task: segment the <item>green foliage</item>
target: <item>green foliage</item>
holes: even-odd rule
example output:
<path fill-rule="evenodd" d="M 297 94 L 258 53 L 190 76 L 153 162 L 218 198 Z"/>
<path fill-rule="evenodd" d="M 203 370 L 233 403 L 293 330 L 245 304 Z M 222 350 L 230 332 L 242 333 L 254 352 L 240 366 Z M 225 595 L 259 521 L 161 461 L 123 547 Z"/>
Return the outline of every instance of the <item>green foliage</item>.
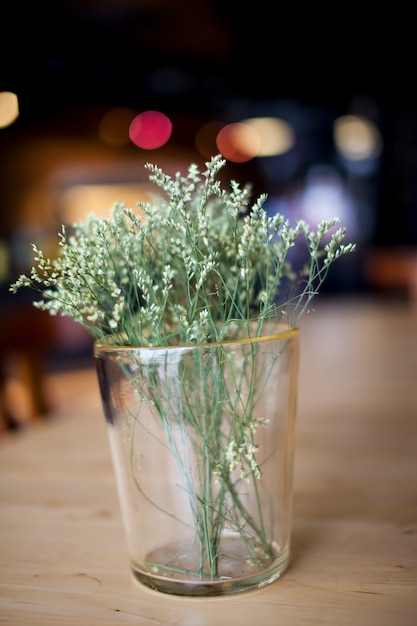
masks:
<path fill-rule="evenodd" d="M 28 276 L 23 275 L 9 288 L 14 292 L 25 286 L 41 292 L 42 298 L 34 302 L 35 306 L 55 314 L 67 315 L 83 325 L 98 340 L 112 334 L 112 342 L 120 345 L 159 346 L 213 342 L 233 337 L 237 328 L 246 325 L 248 336 L 255 321 L 255 334 L 261 334 L 264 323 L 271 320 L 283 321 L 293 329 L 325 279 L 332 263 L 341 256 L 356 249 L 354 244 L 344 244 L 345 228 L 337 227 L 338 219 L 322 221 L 314 232 L 301 219 L 293 227 L 280 213 L 269 218 L 263 207 L 267 195 L 261 195 L 251 206 L 249 189 L 231 180 L 229 190 L 223 189 L 217 175 L 226 162 L 218 155 L 208 162 L 203 173 L 193 164 L 184 178 L 179 172 L 173 179 L 155 165 L 147 164 L 150 180 L 162 191 L 149 203 L 139 203 L 137 212 L 123 205 L 114 205 L 109 220 L 90 215 L 83 223 L 75 224 L 70 234 L 63 225 L 60 235 L 60 248 L 58 258 L 51 260 L 34 244 L 35 264 Z M 295 270 L 289 261 L 290 251 L 296 246 L 308 259 L 303 269 Z"/>

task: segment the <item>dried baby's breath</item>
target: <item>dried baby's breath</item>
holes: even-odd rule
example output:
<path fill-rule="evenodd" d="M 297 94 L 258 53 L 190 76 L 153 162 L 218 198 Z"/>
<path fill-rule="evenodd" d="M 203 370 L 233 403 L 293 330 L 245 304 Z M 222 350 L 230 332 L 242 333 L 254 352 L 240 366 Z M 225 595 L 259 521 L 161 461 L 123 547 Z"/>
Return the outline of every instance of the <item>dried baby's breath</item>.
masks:
<path fill-rule="evenodd" d="M 356 247 L 345 243 L 345 231 L 336 218 L 323 221 L 312 231 L 304 220 L 292 225 L 280 213 L 269 217 L 265 210 L 266 194 L 250 204 L 250 190 L 231 180 L 228 190 L 222 187 L 217 175 L 226 162 L 216 155 L 202 172 L 193 164 L 185 177 L 178 173 L 173 179 L 155 165 L 147 164 L 151 180 L 162 191 L 149 203 L 140 203 L 138 212 L 123 205 L 115 205 L 109 219 L 100 219 L 94 215 L 68 229 L 62 226 L 57 259 L 50 259 L 34 244 L 34 265 L 29 276 L 22 275 L 11 287 L 12 292 L 27 286 L 42 293 L 34 305 L 53 314 L 67 315 L 86 327 L 99 342 L 111 335 L 112 345 L 144 347 L 128 352 L 131 356 L 120 357 L 121 374 L 127 378 L 139 400 L 120 418 L 130 424 L 129 436 L 125 439 L 135 483 L 141 493 L 140 479 L 133 468 L 143 460 L 135 457 L 135 438 L 142 438 L 141 407 L 145 405 L 166 435 L 166 448 L 178 470 L 181 481 L 172 487 L 188 498 L 201 560 L 196 571 L 183 570 L 188 578 L 217 580 L 222 577 L 219 562 L 227 557 L 219 547 L 223 531 L 240 537 L 254 571 L 277 560 L 267 529 L 275 510 L 274 505 L 263 511 L 261 496 L 272 502 L 259 453 L 262 429 L 267 427 L 260 400 L 286 345 L 270 354 L 264 343 L 262 349 L 253 342 L 240 342 L 231 359 L 223 343 L 197 350 L 189 366 L 181 362 L 182 356 L 191 352 L 188 346 L 261 335 L 267 322 L 284 322 L 289 329 L 294 328 L 322 285 L 333 262 Z M 172 573 L 171 563 L 149 563 L 150 569 Z M 175 441 L 186 442 L 187 455 L 180 454 Z M 256 515 L 251 514 L 249 492 L 257 506 Z M 174 349 L 176 357 L 170 360 L 168 346 L 183 346 Z M 297 266 L 289 261 L 296 250 Z M 193 471 L 187 458 L 196 458 Z M 162 350 L 146 350 L 149 345 Z"/>
<path fill-rule="evenodd" d="M 218 341 L 233 335 L 233 329 L 244 324 L 255 321 L 255 333 L 259 335 L 266 320 L 286 321 L 290 328 L 294 327 L 320 288 L 333 262 L 356 247 L 345 243 L 345 228 L 338 226 L 338 218 L 322 221 L 313 232 L 303 219 L 292 225 L 280 213 L 269 217 L 263 206 L 267 198 L 263 193 L 251 206 L 250 188 L 231 181 L 228 190 L 222 187 L 218 175 L 225 162 L 219 155 L 212 158 L 202 173 L 196 165 L 190 165 L 187 175 L 171 177 L 155 165 L 147 164 L 150 180 L 162 191 L 149 203 L 138 203 L 138 212 L 122 204 L 115 204 L 108 220 L 92 215 L 69 229 L 62 227 L 58 258 L 50 259 L 34 244 L 35 264 L 28 276 L 22 275 L 10 288 L 14 293 L 21 287 L 30 287 L 40 292 L 42 297 L 33 304 L 39 308 L 71 317 L 88 329 L 96 340 L 112 334 L 116 343 L 143 346 L 160 346 Z M 293 268 L 289 260 L 294 247 L 308 258 L 305 268 Z"/>

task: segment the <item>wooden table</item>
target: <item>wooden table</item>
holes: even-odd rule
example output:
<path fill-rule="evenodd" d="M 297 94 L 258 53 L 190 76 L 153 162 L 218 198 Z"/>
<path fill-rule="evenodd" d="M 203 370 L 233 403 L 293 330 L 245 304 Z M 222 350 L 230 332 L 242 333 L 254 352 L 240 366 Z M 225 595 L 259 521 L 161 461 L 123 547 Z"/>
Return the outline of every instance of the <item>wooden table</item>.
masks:
<path fill-rule="evenodd" d="M 0 622 L 9 625 L 64 625 L 103 626 L 124 624 L 194 626 L 252 625 L 407 626 L 417 625 L 417 311 L 406 304 L 361 300 L 325 300 L 316 303 L 316 311 L 303 318 L 295 468 L 292 558 L 290 567 L 282 578 L 264 589 L 231 597 L 203 599 L 173 597 L 142 588 L 130 575 L 105 423 L 102 413 L 94 369 L 50 376 L 50 393 L 56 407 L 54 418 L 0 440 Z"/>

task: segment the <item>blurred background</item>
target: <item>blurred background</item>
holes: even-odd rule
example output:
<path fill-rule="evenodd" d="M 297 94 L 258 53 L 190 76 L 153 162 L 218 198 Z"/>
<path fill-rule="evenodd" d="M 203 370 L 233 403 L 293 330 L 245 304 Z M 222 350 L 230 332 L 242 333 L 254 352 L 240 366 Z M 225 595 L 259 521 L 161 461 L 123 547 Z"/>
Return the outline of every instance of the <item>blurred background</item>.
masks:
<path fill-rule="evenodd" d="M 194 162 L 201 166 L 218 151 L 227 159 L 224 178 L 253 183 L 254 195 L 266 191 L 268 212 L 280 211 L 293 220 L 301 218 L 313 223 L 338 214 L 359 251 L 335 264 L 324 290 L 333 296 L 365 296 L 402 299 L 412 307 L 417 303 L 417 103 L 415 84 L 414 22 L 411 10 L 401 4 L 371 9 L 361 2 L 321 8 L 317 3 L 276 5 L 260 1 L 248 6 L 236 1 L 202 0 L 63 0 L 54 3 L 40 2 L 23 7 L 6 1 L 1 9 L 0 74 L 0 413 L 9 427 L 51 409 L 41 387 L 45 371 L 80 366 L 91 359 L 91 339 L 68 318 L 52 318 L 32 307 L 33 292 L 10 295 L 9 284 L 32 267 L 32 241 L 53 256 L 61 224 L 70 224 L 92 211 L 107 214 L 114 201 L 125 202 L 132 207 L 148 193 L 145 163 L 151 160 L 173 174 Z"/>

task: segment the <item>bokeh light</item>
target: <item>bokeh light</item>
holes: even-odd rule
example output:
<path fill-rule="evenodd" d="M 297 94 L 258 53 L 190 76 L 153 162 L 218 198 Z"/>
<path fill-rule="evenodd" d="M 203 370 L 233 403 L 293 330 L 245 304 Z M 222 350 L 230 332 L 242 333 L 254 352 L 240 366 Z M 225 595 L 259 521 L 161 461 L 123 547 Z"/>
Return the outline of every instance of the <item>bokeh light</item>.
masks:
<path fill-rule="evenodd" d="M 323 220 L 330 220 L 337 216 L 346 227 L 352 228 L 354 215 L 350 195 L 340 174 L 335 167 L 329 166 L 315 165 L 308 170 L 305 182 L 305 186 L 300 199 L 300 206 L 302 213 L 301 217 L 307 221 L 311 226 L 319 223 Z"/>
<path fill-rule="evenodd" d="M 110 214 L 111 209 L 115 203 L 123 203 L 140 215 L 142 212 L 138 206 L 138 202 L 149 202 L 151 199 L 151 191 L 153 187 L 152 183 L 147 183 L 91 184 L 83 184 L 70 186 L 61 192 L 55 203 L 56 207 L 55 209 L 60 221 L 66 224 L 71 224 L 85 220 L 89 213 L 93 213 L 100 218 L 108 218 Z"/>
<path fill-rule="evenodd" d="M 197 132 L 195 138 L 195 145 L 200 155 L 209 160 L 213 156 L 215 156 L 219 151 L 216 142 L 217 137 L 220 131 L 223 127 L 224 123 L 216 121 L 212 121 L 201 126 Z"/>
<path fill-rule="evenodd" d="M 239 122 L 226 125 L 219 132 L 217 136 L 216 142 L 219 152 L 228 160 L 237 163 L 246 162 L 258 155 L 261 145 L 261 139 L 256 129 L 245 123 Z"/>
<path fill-rule="evenodd" d="M 352 115 L 345 115 L 338 118 L 334 124 L 334 141 L 339 152 L 347 159 L 355 161 L 379 157 L 382 150 L 382 138 L 379 129 L 374 125 L 372 121 L 364 117 Z"/>
<path fill-rule="evenodd" d="M 5 92 L 0 92 L 0 128 L 4 128 L 11 125 L 19 116 L 19 107 L 18 98 L 16 94 L 8 91 L 3 91 Z"/>
<path fill-rule="evenodd" d="M 108 145 L 116 146 L 120 146 L 128 144 L 130 140 L 129 133 L 129 129 L 133 119 L 137 116 L 137 112 L 134 108 L 120 106 L 122 107 L 114 107 L 104 114 L 99 125 L 99 135 L 101 140 Z"/>
<path fill-rule="evenodd" d="M 9 270 L 9 253 L 8 246 L 0 239 L 0 284 L 7 279 Z"/>
<path fill-rule="evenodd" d="M 158 148 L 166 144 L 170 137 L 172 132 L 172 122 L 166 115 L 160 112 L 150 110 L 139 114 L 132 121 L 129 128 L 129 136 L 132 142 L 139 147 L 145 149 L 150 150 Z"/>
<path fill-rule="evenodd" d="M 250 125 L 259 135 L 261 144 L 257 156 L 259 157 L 276 156 L 284 154 L 290 150 L 295 145 L 295 135 L 291 126 L 284 120 L 274 117 L 258 117 L 243 120 L 244 123 Z"/>

